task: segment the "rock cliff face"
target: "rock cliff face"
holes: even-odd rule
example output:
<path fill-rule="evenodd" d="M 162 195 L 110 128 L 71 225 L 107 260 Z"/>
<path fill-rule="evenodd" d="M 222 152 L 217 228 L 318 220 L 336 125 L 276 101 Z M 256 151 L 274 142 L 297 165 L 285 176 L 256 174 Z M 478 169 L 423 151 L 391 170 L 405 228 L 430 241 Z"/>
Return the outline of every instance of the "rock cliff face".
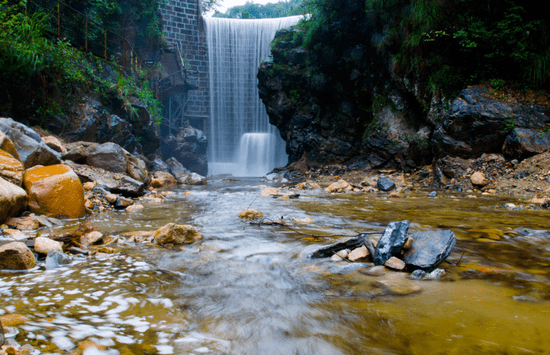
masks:
<path fill-rule="evenodd" d="M 467 87 L 453 100 L 446 99 L 443 93 L 430 90 L 425 79 L 426 68 L 412 64 L 407 69 L 395 61 L 395 46 L 378 41 L 376 26 L 368 25 L 376 21 L 355 18 L 349 21 L 364 32 L 361 36 L 351 36 L 334 53 L 326 53 L 328 65 L 319 54 L 301 48 L 300 29 L 282 30 L 277 33 L 272 50 L 273 60 L 261 63 L 258 75 L 260 96 L 265 104 L 271 123 L 278 127 L 286 144 L 290 166 L 312 167 L 333 164 L 344 164 L 352 167 L 393 168 L 406 170 L 434 162 L 444 157 L 476 158 L 485 153 L 503 153 L 508 159 L 521 159 L 550 149 L 550 112 L 547 106 L 518 102 L 504 103 L 485 86 Z"/>

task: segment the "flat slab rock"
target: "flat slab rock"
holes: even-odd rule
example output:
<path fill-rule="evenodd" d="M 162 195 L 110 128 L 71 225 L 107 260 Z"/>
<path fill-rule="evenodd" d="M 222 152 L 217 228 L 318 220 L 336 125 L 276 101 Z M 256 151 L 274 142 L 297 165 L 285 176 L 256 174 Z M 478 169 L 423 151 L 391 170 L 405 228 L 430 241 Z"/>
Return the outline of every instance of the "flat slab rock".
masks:
<path fill-rule="evenodd" d="M 414 241 L 411 248 L 404 255 L 404 260 L 410 270 L 421 269 L 427 272 L 431 272 L 433 270 L 450 255 L 456 243 L 456 238 L 453 232 L 449 230 L 444 230 L 442 231 L 423 231 L 412 234 L 411 237 Z"/>
<path fill-rule="evenodd" d="M 375 265 L 382 265 L 393 256 L 397 255 L 401 250 L 408 236 L 408 233 L 410 222 L 406 220 L 402 221 L 389 223 L 376 247 L 374 262 Z"/>

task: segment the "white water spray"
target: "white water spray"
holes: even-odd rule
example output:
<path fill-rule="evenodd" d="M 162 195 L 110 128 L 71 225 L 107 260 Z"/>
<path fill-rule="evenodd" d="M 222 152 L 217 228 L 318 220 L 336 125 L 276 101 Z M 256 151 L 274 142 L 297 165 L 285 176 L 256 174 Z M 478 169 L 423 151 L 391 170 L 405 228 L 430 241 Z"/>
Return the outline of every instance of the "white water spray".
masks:
<path fill-rule="evenodd" d="M 282 18 L 255 20 L 243 20 L 216 18 L 205 18 L 209 56 L 210 112 L 208 139 L 208 161 L 210 175 L 229 173 L 235 176 L 262 176 L 276 167 L 285 165 L 288 160 L 285 150 L 285 144 L 276 128 L 270 124 L 265 108 L 259 97 L 257 85 L 257 73 L 260 62 L 269 57 L 270 51 L 269 44 L 278 29 L 290 27 L 299 21 L 300 16 Z"/>

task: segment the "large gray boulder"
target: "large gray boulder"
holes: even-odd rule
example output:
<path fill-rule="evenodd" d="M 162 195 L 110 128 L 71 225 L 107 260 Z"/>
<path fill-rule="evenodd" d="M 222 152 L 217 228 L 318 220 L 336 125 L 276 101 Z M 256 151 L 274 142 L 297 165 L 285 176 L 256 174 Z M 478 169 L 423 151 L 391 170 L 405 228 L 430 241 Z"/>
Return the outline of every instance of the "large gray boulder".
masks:
<path fill-rule="evenodd" d="M 149 178 L 147 168 L 144 161 L 132 155 L 118 144 L 110 142 L 102 144 L 87 142 L 76 142 L 67 144 L 68 152 L 62 155 L 63 159 L 69 160 L 79 164 L 84 164 L 106 170 L 115 173 L 127 174 L 134 179 L 143 182 L 149 182 Z"/>
<path fill-rule="evenodd" d="M 36 165 L 45 165 L 43 166 L 53 165 L 61 163 L 61 159 L 60 154 L 49 147 L 44 143 L 38 134 L 28 127 L 10 118 L 0 118 L 0 130 L 12 141 L 25 168 L 27 169 Z"/>
<path fill-rule="evenodd" d="M 169 171 L 176 179 L 177 180 L 181 177 L 185 175 L 189 175 L 190 171 L 183 166 L 178 160 L 173 157 L 170 158 L 166 160 L 166 165 L 169 167 Z"/>
<path fill-rule="evenodd" d="M 404 260 L 409 270 L 421 269 L 427 272 L 430 272 L 435 269 L 438 265 L 448 257 L 456 244 L 456 238 L 453 232 L 449 230 L 445 230 L 441 231 L 424 231 L 415 233 L 410 236 L 413 240 L 412 247 L 404 253 Z"/>
<path fill-rule="evenodd" d="M 70 166 L 80 179 L 82 183 L 92 181 L 96 181 L 99 185 L 103 185 L 108 190 L 113 193 L 121 194 L 130 197 L 135 197 L 144 195 L 147 183 L 136 180 L 125 174 L 117 173 L 113 173 L 103 169 L 86 165 L 77 164 L 66 160 L 66 165 Z"/>
<path fill-rule="evenodd" d="M 402 221 L 392 222 L 388 225 L 378 243 L 376 249 L 374 260 L 375 265 L 384 265 L 385 262 L 393 256 L 397 255 L 401 250 L 407 237 L 410 224 L 410 222 L 406 220 Z"/>
<path fill-rule="evenodd" d="M 86 153 L 87 153 L 86 162 L 88 165 L 104 169 L 111 172 L 118 173 L 126 173 L 127 169 L 127 161 L 125 152 L 121 146 L 111 142 L 110 142 L 99 145 L 94 145 L 87 148 Z"/>

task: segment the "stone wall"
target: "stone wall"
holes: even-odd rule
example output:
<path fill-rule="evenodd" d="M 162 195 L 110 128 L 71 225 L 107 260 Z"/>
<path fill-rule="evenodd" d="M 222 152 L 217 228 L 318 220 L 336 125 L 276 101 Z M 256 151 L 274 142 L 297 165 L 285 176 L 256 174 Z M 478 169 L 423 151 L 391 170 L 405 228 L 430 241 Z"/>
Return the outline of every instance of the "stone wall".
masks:
<path fill-rule="evenodd" d="M 206 125 L 209 115 L 209 90 L 208 67 L 208 52 L 206 39 L 200 6 L 200 0 L 167 0 L 165 5 L 161 10 L 163 21 L 163 29 L 165 33 L 165 37 L 170 45 L 179 44 L 182 51 L 182 55 L 187 63 L 189 82 L 198 86 L 198 89 L 190 91 L 184 118 L 189 120 L 191 125 L 204 131 L 206 130 Z"/>

